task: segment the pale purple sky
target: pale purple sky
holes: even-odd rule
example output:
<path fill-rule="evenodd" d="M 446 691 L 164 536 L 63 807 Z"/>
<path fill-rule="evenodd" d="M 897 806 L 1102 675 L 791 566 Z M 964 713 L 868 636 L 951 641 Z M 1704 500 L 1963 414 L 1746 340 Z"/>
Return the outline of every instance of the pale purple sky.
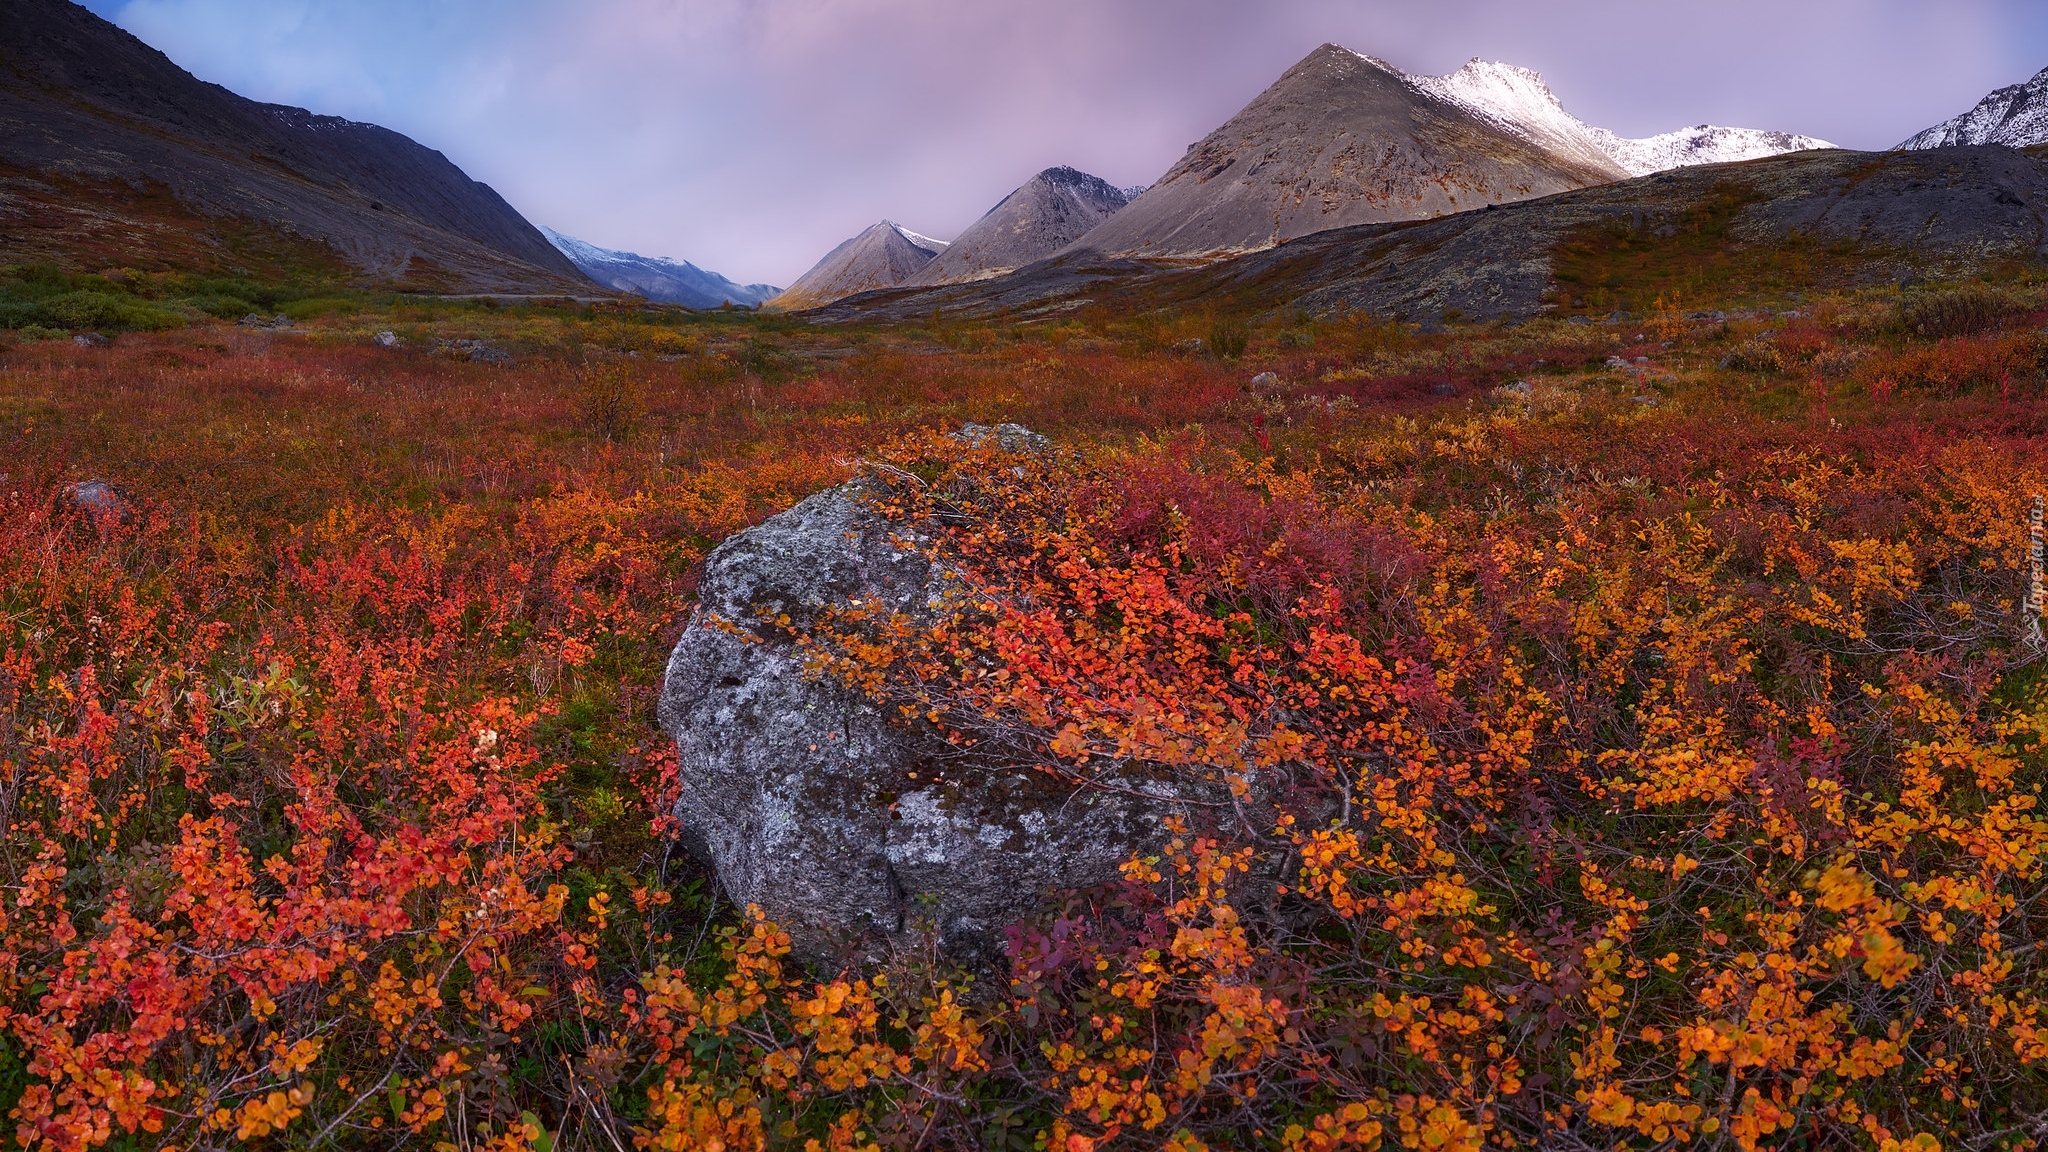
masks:
<path fill-rule="evenodd" d="M 950 238 L 1041 167 L 1069 163 L 1122 185 L 1147 183 L 1298 59 L 1326 40 L 1380 56 L 1412 72 L 1446 73 L 1475 55 L 1539 69 L 1567 108 L 1586 121 L 1636 137 L 1703 122 L 1801 132 L 1853 147 L 1883 148 L 2048 65 L 2048 7 L 2035 0 L 1549 0 L 584 0 L 86 0 L 193 73 L 251 97 L 384 124 L 444 152 L 534 220 L 600 245 L 689 260 L 741 280 L 788 284 L 833 245 L 884 216 L 936 237 Z"/>

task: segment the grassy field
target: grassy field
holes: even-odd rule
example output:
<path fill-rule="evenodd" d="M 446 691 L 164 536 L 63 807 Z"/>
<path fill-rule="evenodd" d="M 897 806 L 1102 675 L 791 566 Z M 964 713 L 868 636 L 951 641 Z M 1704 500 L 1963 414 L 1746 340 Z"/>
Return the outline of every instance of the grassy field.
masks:
<path fill-rule="evenodd" d="M 1586 235 L 1559 257 L 1576 318 L 1424 331 L 1368 318 L 1098 315 L 1066 325 L 824 329 L 740 312 L 440 300 L 301 281 L 8 269 L 0 302 L 0 1100 L 23 1147 L 948 1148 L 2035 1147 L 2048 1113 L 2048 914 L 2038 901 L 2048 828 L 2037 812 L 2048 714 L 2027 609 L 2029 497 L 2048 488 L 2048 300 L 2028 282 L 1789 295 L 1819 252 L 1715 266 L 1711 210 L 1664 243 Z M 964 491 L 956 560 L 1000 608 L 891 645 L 921 676 L 876 690 L 962 727 L 995 724 L 1043 770 L 1079 776 L 1118 756 L 1251 773 L 1296 764 L 1312 782 L 1301 818 L 1271 830 L 1295 855 L 1286 917 L 1231 898 L 1243 845 L 1190 832 L 1169 853 L 1015 931 L 1010 980 L 953 971 L 928 948 L 877 968 L 806 972 L 662 835 L 676 764 L 651 712 L 662 666 L 688 615 L 696 563 L 722 538 L 879 461 Z M 934 436 L 967 421 L 1025 423 L 1061 450 L 1019 461 Z M 1031 697 L 998 672 L 1029 662 Z M 874 637 L 817 636 L 827 655 Z"/>

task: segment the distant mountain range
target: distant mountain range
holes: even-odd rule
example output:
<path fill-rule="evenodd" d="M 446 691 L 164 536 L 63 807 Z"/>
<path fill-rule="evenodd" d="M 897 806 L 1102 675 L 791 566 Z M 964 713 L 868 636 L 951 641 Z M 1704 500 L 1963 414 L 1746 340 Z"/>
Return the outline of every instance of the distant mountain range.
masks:
<path fill-rule="evenodd" d="M 956 284 L 1002 275 L 1058 254 L 1201 261 L 1262 249 L 1332 228 L 1428 218 L 1594 186 L 1677 167 L 1737 161 L 1833 146 L 1822 140 L 1781 132 L 1703 125 L 1637 140 L 1587 125 L 1566 111 L 1536 71 L 1475 59 L 1449 76 L 1413 76 L 1381 60 L 1326 43 L 1296 65 L 1147 188 L 1123 190 L 1072 168 L 1047 169 L 1006 198 L 947 248 L 922 238 L 908 248 L 932 253 L 921 266 L 916 255 L 875 228 L 842 245 L 769 307 L 808 309 L 863 291 Z"/>
<path fill-rule="evenodd" d="M 115 264 L 146 265 L 172 252 L 180 262 L 234 272 L 259 249 L 281 267 L 295 261 L 329 265 L 365 279 L 455 291 L 588 292 L 592 287 L 580 271 L 492 189 L 471 179 L 443 155 L 388 129 L 290 107 L 258 103 L 197 79 L 133 36 L 68 0 L 7 0 L 0 4 L 0 219 L 18 259 L 99 249 Z"/>
<path fill-rule="evenodd" d="M 2048 143 L 2048 68 L 2027 82 L 1995 90 L 1967 112 L 1922 131 L 1897 146 L 1901 151 L 1957 146 L 1993 144 L 2015 147 L 2029 147 Z"/>
<path fill-rule="evenodd" d="M 659 302 L 678 304 L 694 308 L 715 308 L 727 303 L 756 307 L 782 290 L 766 284 L 739 285 L 726 277 L 685 262 L 599 247 L 542 226 L 539 231 L 586 275 L 601 285 Z"/>
<path fill-rule="evenodd" d="M 1832 253 L 1814 272 L 1816 284 L 1867 285 L 2048 261 L 2048 155 L 1988 146 L 1884 153 L 1809 151 L 1751 161 L 1738 170 L 1693 166 L 1564 194 L 1420 221 L 1358 225 L 1316 233 L 1273 248 L 1213 261 L 1160 261 L 1071 251 L 993 279 L 925 288 L 906 287 L 858 296 L 806 314 L 814 323 L 912 324 L 939 311 L 950 319 L 1022 323 L 1067 316 L 1090 304 L 1112 313 L 1256 308 L 1276 315 L 1391 317 L 1427 325 L 1466 321 L 1517 321 L 1548 314 L 1597 324 L 1612 306 L 1559 294 L 1558 251 L 1576 236 L 1628 237 L 1637 252 L 1680 256 L 1690 250 L 1678 229 L 1708 211 L 1727 213 L 1727 250 L 1761 251 L 1799 237 Z M 1731 211 L 1726 195 L 1732 177 L 1746 194 Z"/>

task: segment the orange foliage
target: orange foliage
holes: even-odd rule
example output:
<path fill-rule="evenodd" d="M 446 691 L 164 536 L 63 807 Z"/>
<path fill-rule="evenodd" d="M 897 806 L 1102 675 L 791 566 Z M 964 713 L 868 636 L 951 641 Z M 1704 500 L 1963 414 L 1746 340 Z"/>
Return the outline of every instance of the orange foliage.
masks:
<path fill-rule="evenodd" d="M 52 1150 L 135 1144 L 864 1149 L 925 1147 L 1431 1149 L 1540 1145 L 1928 1148 L 2033 1141 L 2048 1026 L 2039 889 L 2048 829 L 2037 809 L 2048 708 L 2023 623 L 2024 499 L 2045 471 L 2024 333 L 1883 350 L 1853 370 L 1961 406 L 1775 423 L 1718 405 L 1572 404 L 1389 416 L 1318 394 L 1247 402 L 1218 365 L 1050 342 L 940 355 L 879 345 L 823 372 L 745 370 L 723 352 L 644 372 L 651 432 L 576 440 L 571 385 L 547 365 L 498 371 L 340 348 L 277 352 L 131 342 L 96 369 L 72 353 L 10 354 L 0 584 L 0 1070 L 16 1142 Z M 1009 982 L 915 953 L 847 972 L 796 972 L 774 924 L 716 916 L 665 870 L 657 843 L 677 771 L 647 705 L 704 549 L 744 525 L 854 471 L 862 457 L 890 515 L 942 517 L 934 545 L 962 585 L 935 627 L 850 613 L 808 640 L 818 663 L 984 758 L 1097 788 L 1143 773 L 1213 776 L 1234 795 L 1123 876 L 1011 931 Z M 1068 449 L 1015 456 L 920 431 L 966 410 L 1067 430 Z M 63 481 L 123 463 L 130 500 L 100 513 L 64 496 Z M 1292 379 L 1356 379 L 1304 353 Z M 1820 362 L 1835 340 L 1814 330 L 1790 337 Z"/>

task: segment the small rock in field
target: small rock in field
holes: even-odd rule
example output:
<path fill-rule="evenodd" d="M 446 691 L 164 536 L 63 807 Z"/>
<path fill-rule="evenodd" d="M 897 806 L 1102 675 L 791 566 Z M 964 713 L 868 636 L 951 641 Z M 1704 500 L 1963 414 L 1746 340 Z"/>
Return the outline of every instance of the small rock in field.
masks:
<path fill-rule="evenodd" d="M 372 341 L 378 346 L 388 348 L 396 348 L 402 346 L 403 341 L 395 332 L 387 330 L 375 334 Z"/>
<path fill-rule="evenodd" d="M 93 348 L 102 348 L 110 346 L 112 340 L 98 333 L 81 333 L 73 336 L 73 343 L 78 346 Z"/>
<path fill-rule="evenodd" d="M 1250 386 L 1256 390 L 1266 390 L 1277 389 L 1282 386 L 1283 382 L 1274 372 L 1262 372 L 1253 377 L 1250 382 Z"/>
<path fill-rule="evenodd" d="M 512 362 L 511 354 L 477 339 L 436 340 L 436 350 L 448 354 L 462 356 L 474 362 L 503 365 Z"/>
<path fill-rule="evenodd" d="M 1533 392 L 1533 387 L 1528 381 L 1515 381 L 1504 385 L 1504 390 L 1515 393 L 1525 395 Z"/>
<path fill-rule="evenodd" d="M 1206 341 L 1199 337 L 1194 337 L 1177 342 L 1171 346 L 1173 351 L 1187 355 L 1204 355 L 1207 351 Z"/>
<path fill-rule="evenodd" d="M 128 503 L 112 485 L 105 481 L 95 478 L 67 485 L 63 491 L 64 498 L 75 507 L 100 515 L 119 518 L 126 515 Z"/>
<path fill-rule="evenodd" d="M 992 439 L 1000 449 L 1013 452 L 1044 451 L 1052 446 L 1050 439 L 1023 426 L 1013 423 L 1002 423 L 992 427 L 971 422 L 949 434 L 950 438 L 973 447 L 983 447 Z"/>

